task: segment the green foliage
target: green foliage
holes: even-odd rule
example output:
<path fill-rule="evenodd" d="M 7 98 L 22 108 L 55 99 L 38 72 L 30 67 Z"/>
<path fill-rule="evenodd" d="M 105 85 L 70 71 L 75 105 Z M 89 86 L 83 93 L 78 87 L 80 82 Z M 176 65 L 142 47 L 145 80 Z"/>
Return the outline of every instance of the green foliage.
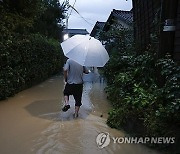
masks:
<path fill-rule="evenodd" d="M 174 136 L 178 139 L 180 136 L 179 131 L 180 133 L 180 111 L 180 68 L 168 55 L 164 58 L 156 60 L 156 51 L 151 48 L 147 51 L 141 54 L 137 54 L 135 47 L 128 44 L 120 44 L 123 42 L 116 42 L 116 46 L 113 41 L 114 47 L 109 49 L 110 59 L 104 69 L 104 73 L 108 81 L 108 85 L 106 91 L 108 95 L 108 99 L 112 102 L 113 108 L 109 113 L 109 116 L 107 122 L 109 126 L 120 129 L 122 128 L 131 133 L 137 136 Z M 157 70 L 162 75 L 162 79 L 165 83 L 161 86 L 159 86 L 157 75 Z"/>
<path fill-rule="evenodd" d="M 33 18 L 38 15 L 41 11 L 42 5 L 43 4 L 41 0 L 15 0 L 17 1 L 11 0 L 3 0 L 2 4 L 5 9 L 9 11 L 8 12 L 12 13 L 16 13 L 22 16 L 28 18 L 32 18 L 33 16 Z"/>
<path fill-rule="evenodd" d="M 60 37 L 61 32 L 63 29 L 63 23 L 62 21 L 65 17 L 65 12 L 67 9 L 67 3 L 63 2 L 65 3 L 59 4 L 61 3 L 57 0 L 45 0 L 44 3 L 44 10 L 42 14 L 41 14 L 38 19 L 37 17 L 34 23 L 32 31 L 35 32 L 37 32 L 41 34 L 50 38 L 52 38 L 59 39 Z"/>
<path fill-rule="evenodd" d="M 20 0 L 16 1 L 8 0 L 10 1 L 6 1 L 0 2 L 3 5 L 0 5 L 0 19 L 1 17 L 0 25 L 0 29 L 1 35 L 0 37 L 1 41 L 5 40 L 14 33 L 26 34 L 31 33 L 39 33 L 49 38 L 53 38 L 58 39 L 60 38 L 60 35 L 63 29 L 63 23 L 62 21 L 65 17 L 65 13 L 67 4 L 65 3 L 60 4 L 58 0 L 43 0 L 45 1 L 38 0 L 32 1 L 26 0 L 24 1 Z"/>
<path fill-rule="evenodd" d="M 49 40 L 39 35 L 32 35 L 28 36 L 20 36 L 15 38 L 10 42 L 5 43 L 7 44 L 0 44 L 0 99 L 3 99 L 12 95 L 25 88 L 29 87 L 46 79 L 53 74 L 61 71 L 62 65 L 62 51 L 60 51 L 60 47 L 58 41 L 54 40 Z"/>
<path fill-rule="evenodd" d="M 0 2 L 0 34 L 1 32 L 0 41 L 0 100 L 8 97 L 13 95 L 22 90 L 40 82 L 46 79 L 55 73 L 59 72 L 61 69 L 63 60 L 62 57 L 62 52 L 58 41 L 50 38 L 58 38 L 57 35 L 62 31 L 63 23 L 61 22 L 64 16 L 63 15 L 65 11 L 65 5 L 60 5 L 59 1 L 53 0 L 44 0 L 46 1 L 38 0 L 19 0 L 15 1 L 11 0 L 4 0 Z M 49 33 L 43 31 L 45 28 Z M 59 21 L 59 27 L 57 24 Z"/>
<path fill-rule="evenodd" d="M 32 19 L 27 18 L 29 19 L 23 17 L 16 13 L 12 13 L 8 11 L 0 5 L 0 34 L 1 32 L 0 38 L 0 42 L 6 42 L 7 40 L 11 40 L 13 34 L 14 36 L 17 33 L 27 33 L 27 32 L 30 28 L 30 26 L 31 28 L 33 23 Z"/>
<path fill-rule="evenodd" d="M 99 39 L 104 42 L 105 45 L 109 52 L 110 51 L 119 50 L 122 52 L 120 53 L 118 54 L 121 54 L 127 50 L 127 49 L 131 48 L 133 39 L 133 31 L 129 29 L 124 29 L 122 28 L 119 30 L 118 31 L 116 26 L 111 26 L 111 30 L 110 30 L 105 33 L 102 30 L 99 35 Z M 131 53 L 131 50 L 128 51 Z M 126 53 L 128 53 L 127 51 Z"/>
<path fill-rule="evenodd" d="M 111 111 L 109 111 L 109 116 L 107 122 L 107 123 L 110 127 L 115 128 L 121 129 L 121 128 L 120 126 L 125 123 L 127 119 L 126 120 L 127 116 L 126 118 L 127 113 L 127 109 L 126 111 L 121 108 L 117 108 L 119 109 L 111 109 Z M 118 122 L 117 120 L 118 118 Z"/>

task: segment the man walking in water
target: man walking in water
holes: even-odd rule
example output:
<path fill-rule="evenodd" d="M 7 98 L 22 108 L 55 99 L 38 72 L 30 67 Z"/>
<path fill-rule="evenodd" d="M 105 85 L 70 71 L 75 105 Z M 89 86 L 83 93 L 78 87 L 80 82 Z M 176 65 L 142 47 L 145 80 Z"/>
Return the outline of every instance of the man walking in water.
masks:
<path fill-rule="evenodd" d="M 69 96 L 72 94 L 75 100 L 75 111 L 74 116 L 75 118 L 78 117 L 78 113 L 81 105 L 82 105 L 81 101 L 83 88 L 83 73 L 89 74 L 87 73 L 89 73 L 86 67 L 82 66 L 76 62 L 70 59 L 68 59 L 64 67 L 64 78 L 66 83 L 64 91 L 64 97 L 65 105 L 62 110 L 65 112 L 70 108 L 69 101 Z"/>

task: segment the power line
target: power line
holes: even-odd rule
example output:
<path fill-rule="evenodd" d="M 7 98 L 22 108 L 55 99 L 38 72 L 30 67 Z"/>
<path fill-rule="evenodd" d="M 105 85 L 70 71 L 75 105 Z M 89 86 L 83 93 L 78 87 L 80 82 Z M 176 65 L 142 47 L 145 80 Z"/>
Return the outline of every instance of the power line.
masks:
<path fill-rule="evenodd" d="M 86 20 L 92 24 L 90 21 L 94 22 L 98 21 L 97 20 L 89 18 L 86 18 L 84 17 Z M 70 15 L 77 18 L 81 18 L 81 17 L 74 14 L 72 14 Z"/>
<path fill-rule="evenodd" d="M 70 6 L 82 19 L 91 26 L 93 26 L 93 24 L 86 20 L 87 19 L 83 17 L 74 7 L 70 5 Z"/>
<path fill-rule="evenodd" d="M 78 9 L 74 9 L 76 8 L 74 7 L 76 3 L 77 0 L 75 0 L 73 4 L 74 5 L 70 5 L 69 3 L 69 8 L 71 8 L 71 10 L 69 14 L 68 16 L 67 14 L 66 25 L 67 29 L 68 27 L 68 23 L 69 17 L 71 16 L 73 9 L 80 17 L 81 18 L 88 24 L 91 26 L 93 26 L 93 24 L 88 21 L 87 20 L 87 19 L 82 16 L 77 10 Z"/>
<path fill-rule="evenodd" d="M 71 7 L 71 11 L 70 12 L 67 18 L 69 19 L 69 18 L 72 13 L 72 11 L 74 7 L 77 0 L 75 0 L 72 6 L 72 8 L 70 4 L 69 7 Z"/>
<path fill-rule="evenodd" d="M 71 10 L 69 14 L 69 16 L 67 13 L 66 23 L 66 27 L 68 30 L 68 21 L 74 7 L 76 2 L 76 0 L 75 0 L 73 4 L 73 8 L 69 3 L 69 0 L 68 3 L 68 7 L 72 9 Z"/>

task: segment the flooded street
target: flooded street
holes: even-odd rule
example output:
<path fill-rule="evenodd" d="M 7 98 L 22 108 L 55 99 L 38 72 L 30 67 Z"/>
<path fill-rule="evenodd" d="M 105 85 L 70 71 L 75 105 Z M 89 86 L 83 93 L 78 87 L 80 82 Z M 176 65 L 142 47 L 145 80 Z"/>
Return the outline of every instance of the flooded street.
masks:
<path fill-rule="evenodd" d="M 87 82 L 84 84 L 84 88 L 82 102 L 83 104 L 80 110 L 79 117 L 76 119 L 73 118 L 74 108 L 74 101 L 72 97 L 70 97 L 70 102 L 71 108 L 66 112 L 62 112 L 61 109 L 63 105 L 63 92 L 64 84 L 62 76 L 55 76 L 40 84 L 29 89 L 25 90 L 6 100 L 0 102 L 0 154 L 72 154 L 115 154 L 158 154 L 158 153 L 140 144 L 115 144 L 112 139 L 108 146 L 101 149 L 97 145 L 96 138 L 99 133 L 108 132 L 111 136 L 118 137 L 125 136 L 124 132 L 119 131 L 111 128 L 106 125 L 106 121 L 110 107 L 103 89 L 106 85 L 104 81 L 93 83 Z"/>

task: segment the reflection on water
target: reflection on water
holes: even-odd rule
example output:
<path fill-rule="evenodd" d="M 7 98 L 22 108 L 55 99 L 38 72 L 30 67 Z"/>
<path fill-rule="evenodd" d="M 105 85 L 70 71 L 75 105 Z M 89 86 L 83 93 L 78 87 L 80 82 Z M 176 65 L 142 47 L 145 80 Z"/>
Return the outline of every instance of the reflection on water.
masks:
<path fill-rule="evenodd" d="M 104 92 L 104 88 L 106 84 L 102 78 L 97 80 L 99 82 L 85 82 L 82 100 L 83 105 L 81 107 L 78 119 L 73 119 L 74 107 L 74 101 L 73 97 L 70 97 L 70 102 L 71 108 L 66 112 L 60 112 L 63 105 L 63 98 L 62 93 L 64 86 L 63 80 L 61 76 L 56 76 L 36 86 L 17 94 L 16 96 L 5 101 L 0 101 L 0 121 L 1 125 L 0 130 L 1 135 L 0 142 L 0 153 L 4 153 L 9 154 L 13 153 L 22 154 L 62 154 L 89 154 L 93 153 L 100 154 L 118 153 L 125 154 L 156 154 L 156 152 L 149 149 L 144 146 L 135 144 L 114 144 L 112 140 L 108 146 L 102 149 L 97 146 L 96 139 L 97 135 L 102 132 L 108 132 L 111 136 L 118 137 L 126 135 L 123 132 L 109 128 L 106 124 L 107 113 L 110 108 L 110 106 L 106 99 L 106 95 Z"/>

